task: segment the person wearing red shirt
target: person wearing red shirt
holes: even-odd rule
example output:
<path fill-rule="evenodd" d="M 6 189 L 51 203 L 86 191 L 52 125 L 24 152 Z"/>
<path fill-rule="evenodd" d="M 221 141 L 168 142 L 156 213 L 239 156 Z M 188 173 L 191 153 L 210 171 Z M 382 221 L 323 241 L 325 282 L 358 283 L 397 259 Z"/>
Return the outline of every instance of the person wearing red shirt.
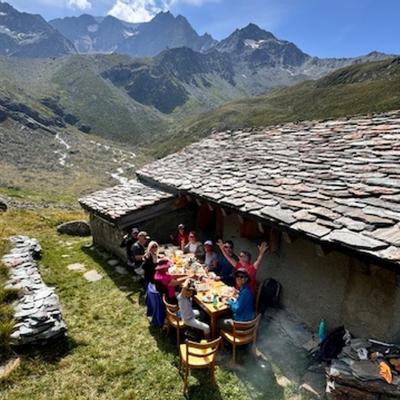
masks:
<path fill-rule="evenodd" d="M 221 239 L 217 243 L 222 253 L 225 257 L 231 264 L 236 270 L 241 269 L 245 269 L 248 274 L 250 279 L 249 286 L 254 297 L 256 299 L 257 291 L 257 286 L 256 275 L 259 268 L 261 264 L 268 249 L 268 245 L 266 242 L 262 242 L 258 247 L 259 251 L 258 257 L 254 263 L 251 263 L 251 254 L 247 251 L 241 251 L 239 255 L 239 261 L 238 261 L 231 257 L 224 247 L 224 243 Z"/>
<path fill-rule="evenodd" d="M 172 239 L 174 244 L 178 246 L 182 251 L 184 247 L 189 241 L 188 234 L 185 229 L 185 227 L 183 224 L 179 224 L 178 226 L 176 235 L 171 235 L 171 239 Z"/>

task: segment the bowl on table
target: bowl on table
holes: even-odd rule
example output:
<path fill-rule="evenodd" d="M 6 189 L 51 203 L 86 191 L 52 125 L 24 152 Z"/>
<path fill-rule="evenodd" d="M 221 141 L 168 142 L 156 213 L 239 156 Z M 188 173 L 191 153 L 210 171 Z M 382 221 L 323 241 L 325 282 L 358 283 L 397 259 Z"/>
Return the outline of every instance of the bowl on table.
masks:
<path fill-rule="evenodd" d="M 212 303 L 213 301 L 213 297 L 210 295 L 205 295 L 202 299 L 203 302 L 206 303 Z"/>

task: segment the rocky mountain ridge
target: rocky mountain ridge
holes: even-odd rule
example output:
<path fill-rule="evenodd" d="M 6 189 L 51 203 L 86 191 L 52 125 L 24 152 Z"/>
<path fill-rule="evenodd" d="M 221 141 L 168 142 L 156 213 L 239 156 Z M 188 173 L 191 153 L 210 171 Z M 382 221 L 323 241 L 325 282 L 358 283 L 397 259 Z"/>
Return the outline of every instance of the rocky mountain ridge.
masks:
<path fill-rule="evenodd" d="M 45 57 L 57 57 L 76 53 L 74 45 L 66 38 L 55 29 L 48 24 L 40 15 L 36 15 L 20 12 L 7 3 L 0 2 L 0 55 L 16 57 L 32 58 Z"/>
<path fill-rule="evenodd" d="M 146 23 L 131 24 L 111 16 L 97 18 L 87 14 L 76 17 L 68 17 L 51 20 L 49 24 L 74 43 L 79 53 L 118 53 L 136 57 L 141 56 L 152 57 L 169 48 L 188 47 L 196 51 L 207 51 L 217 42 L 208 34 L 198 35 L 186 18 L 180 15 L 175 17 L 169 12 L 160 12 L 150 21 Z"/>

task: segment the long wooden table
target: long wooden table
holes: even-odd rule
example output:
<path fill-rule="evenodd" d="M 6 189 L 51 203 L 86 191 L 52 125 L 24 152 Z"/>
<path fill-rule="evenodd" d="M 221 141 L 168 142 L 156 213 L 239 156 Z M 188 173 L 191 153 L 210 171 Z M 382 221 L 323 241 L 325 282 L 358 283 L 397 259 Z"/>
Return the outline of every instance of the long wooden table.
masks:
<path fill-rule="evenodd" d="M 229 315 L 231 313 L 230 308 L 227 304 L 218 300 L 218 302 L 215 307 L 212 303 L 205 303 L 202 299 L 207 295 L 211 295 L 209 294 L 215 292 L 219 295 L 222 288 L 226 286 L 223 282 L 219 281 L 215 281 L 211 284 L 212 286 L 208 292 L 198 292 L 194 298 L 195 301 L 203 311 L 205 311 L 210 318 L 210 335 L 213 340 L 216 336 L 217 326 L 217 322 L 218 318 Z"/>

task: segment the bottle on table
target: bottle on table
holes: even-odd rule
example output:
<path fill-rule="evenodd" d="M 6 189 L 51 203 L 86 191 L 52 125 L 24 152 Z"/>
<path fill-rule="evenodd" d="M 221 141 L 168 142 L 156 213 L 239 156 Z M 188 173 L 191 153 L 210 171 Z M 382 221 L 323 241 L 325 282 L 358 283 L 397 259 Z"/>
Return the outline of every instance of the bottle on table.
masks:
<path fill-rule="evenodd" d="M 214 293 L 213 299 L 213 303 L 212 303 L 214 308 L 217 308 L 218 302 L 218 297 L 216 293 Z"/>

